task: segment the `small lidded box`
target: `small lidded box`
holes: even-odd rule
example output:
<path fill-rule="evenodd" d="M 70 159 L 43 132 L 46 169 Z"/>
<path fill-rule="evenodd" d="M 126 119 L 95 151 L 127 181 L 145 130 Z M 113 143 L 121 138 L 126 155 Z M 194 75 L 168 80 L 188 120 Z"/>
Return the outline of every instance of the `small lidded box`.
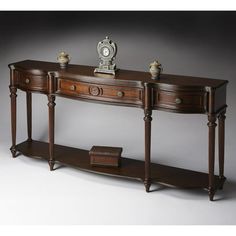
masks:
<path fill-rule="evenodd" d="M 121 155 L 122 149 L 121 147 L 117 147 L 99 146 L 93 146 L 89 152 L 90 160 L 90 164 L 94 166 L 102 166 L 119 167 L 121 162 Z"/>

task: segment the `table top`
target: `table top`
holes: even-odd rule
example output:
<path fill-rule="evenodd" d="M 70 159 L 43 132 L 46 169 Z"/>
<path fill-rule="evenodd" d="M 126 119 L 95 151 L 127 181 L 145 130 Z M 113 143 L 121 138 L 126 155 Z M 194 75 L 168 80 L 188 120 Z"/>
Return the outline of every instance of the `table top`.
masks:
<path fill-rule="evenodd" d="M 94 73 L 95 67 L 83 65 L 77 65 L 69 64 L 66 69 L 61 69 L 58 63 L 49 62 L 32 60 L 25 60 L 19 62 L 13 63 L 9 65 L 10 68 L 15 69 L 23 70 L 36 75 L 41 75 L 46 74 L 49 72 L 54 72 L 62 76 L 66 74 L 68 76 L 78 75 L 83 76 L 89 78 L 94 78 L 109 79 L 123 81 L 131 81 L 145 83 L 162 84 L 166 84 L 180 86 L 194 86 L 207 87 L 207 86 L 215 88 L 219 87 L 227 83 L 227 80 L 223 80 L 206 78 L 187 76 L 166 74 L 161 74 L 159 79 L 155 80 L 151 79 L 151 76 L 149 72 L 134 71 L 128 70 L 119 69 L 116 73 L 116 75 L 103 74 L 99 73 Z"/>

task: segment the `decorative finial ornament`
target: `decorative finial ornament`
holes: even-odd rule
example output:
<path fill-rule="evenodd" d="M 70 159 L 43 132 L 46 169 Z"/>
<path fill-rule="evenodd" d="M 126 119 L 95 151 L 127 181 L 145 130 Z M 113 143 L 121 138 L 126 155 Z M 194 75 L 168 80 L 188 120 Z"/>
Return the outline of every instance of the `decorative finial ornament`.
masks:
<path fill-rule="evenodd" d="M 149 69 L 151 70 L 149 70 L 152 76 L 152 80 L 153 78 L 154 80 L 159 78 L 160 75 L 163 70 L 163 68 L 161 64 L 156 60 L 150 64 Z"/>
<path fill-rule="evenodd" d="M 115 75 L 116 68 L 116 64 L 112 61 L 114 60 L 117 53 L 117 47 L 115 43 L 112 40 L 111 41 L 107 35 L 104 40 L 100 41 L 97 45 L 97 52 L 99 56 L 100 61 L 101 60 L 99 64 L 99 67 L 94 70 L 95 73 L 102 73 L 111 74 Z"/>
<path fill-rule="evenodd" d="M 62 69 L 66 68 L 71 58 L 70 58 L 69 54 L 65 53 L 67 52 L 61 51 L 63 52 L 60 52 L 57 58 L 58 63 L 59 61 L 60 66 Z"/>

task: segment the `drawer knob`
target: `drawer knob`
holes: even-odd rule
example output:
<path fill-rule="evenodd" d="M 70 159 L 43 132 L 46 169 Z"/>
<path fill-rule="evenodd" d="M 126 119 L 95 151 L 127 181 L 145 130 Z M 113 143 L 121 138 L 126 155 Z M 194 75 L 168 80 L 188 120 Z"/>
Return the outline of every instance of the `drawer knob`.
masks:
<path fill-rule="evenodd" d="M 118 91 L 117 94 L 118 97 L 123 97 L 124 96 L 124 92 L 122 91 Z"/>
<path fill-rule="evenodd" d="M 183 101 L 179 98 L 176 98 L 175 101 L 176 104 L 181 104 L 182 102 Z"/>
<path fill-rule="evenodd" d="M 71 85 L 70 88 L 71 91 L 75 91 L 76 90 L 76 86 L 75 85 Z"/>
<path fill-rule="evenodd" d="M 30 83 L 30 81 L 27 77 L 27 79 L 25 79 L 25 83 L 28 84 Z"/>

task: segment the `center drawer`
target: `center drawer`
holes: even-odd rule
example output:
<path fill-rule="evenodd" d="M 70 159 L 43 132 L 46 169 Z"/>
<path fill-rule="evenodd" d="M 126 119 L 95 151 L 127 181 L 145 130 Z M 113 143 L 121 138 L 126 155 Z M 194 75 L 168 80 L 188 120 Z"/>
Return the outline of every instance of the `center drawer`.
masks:
<path fill-rule="evenodd" d="M 107 102 L 123 103 L 128 104 L 138 105 L 142 105 L 142 89 L 133 87 L 117 86 L 100 84 L 81 82 L 72 80 L 62 79 L 59 78 L 57 81 L 57 93 L 60 94 L 68 96 L 73 97 L 96 100 Z"/>

